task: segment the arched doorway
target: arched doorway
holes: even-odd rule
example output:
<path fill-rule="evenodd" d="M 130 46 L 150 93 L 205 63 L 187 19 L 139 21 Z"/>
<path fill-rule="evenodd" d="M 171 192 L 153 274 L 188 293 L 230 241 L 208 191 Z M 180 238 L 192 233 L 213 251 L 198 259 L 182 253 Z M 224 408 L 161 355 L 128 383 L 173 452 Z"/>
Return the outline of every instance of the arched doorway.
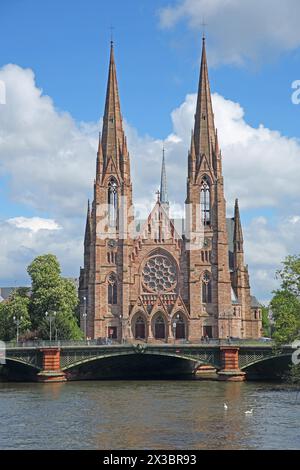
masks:
<path fill-rule="evenodd" d="M 139 315 L 136 320 L 135 322 L 134 329 L 134 335 L 135 339 L 145 339 L 146 337 L 146 324 L 145 320 L 142 315 Z"/>
<path fill-rule="evenodd" d="M 156 318 L 154 324 L 154 335 L 155 339 L 165 339 L 166 335 L 166 327 L 165 320 L 162 314 L 159 314 Z"/>
<path fill-rule="evenodd" d="M 174 329 L 175 331 L 175 338 L 178 339 L 186 339 L 186 323 L 184 318 L 182 314 L 178 313 L 173 318 L 173 325 L 177 324 L 176 325 Z"/>

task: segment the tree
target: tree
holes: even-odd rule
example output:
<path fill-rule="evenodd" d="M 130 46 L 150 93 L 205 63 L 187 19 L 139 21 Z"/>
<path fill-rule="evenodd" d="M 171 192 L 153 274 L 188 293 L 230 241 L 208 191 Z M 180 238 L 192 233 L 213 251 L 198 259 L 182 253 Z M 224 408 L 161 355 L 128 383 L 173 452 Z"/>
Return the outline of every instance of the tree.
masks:
<path fill-rule="evenodd" d="M 262 321 L 263 335 L 267 337 L 271 335 L 270 329 L 271 327 L 269 317 L 269 311 L 268 307 L 264 306 L 262 306 Z"/>
<path fill-rule="evenodd" d="M 59 263 L 57 259 L 54 255 L 49 254 L 36 257 L 27 269 L 32 281 L 32 291 L 29 308 L 32 325 L 33 328 L 38 330 L 39 336 L 45 339 L 49 339 L 49 321 L 44 314 L 47 312 L 53 317 L 53 333 L 57 329 L 58 339 L 82 339 L 82 333 L 78 325 L 76 313 L 78 302 L 78 298 L 75 285 L 71 281 L 61 277 L 61 271 Z"/>
<path fill-rule="evenodd" d="M 9 341 L 16 338 L 17 334 L 17 328 L 16 321 L 20 322 L 18 327 L 20 336 L 31 329 L 31 324 L 29 312 L 29 302 L 28 289 L 15 289 L 11 294 L 7 301 L 0 303 L 0 339 L 5 341 Z"/>
<path fill-rule="evenodd" d="M 288 343 L 299 337 L 300 329 L 300 255 L 298 256 L 288 256 L 283 263 L 283 269 L 277 272 L 277 277 L 281 279 L 281 288 L 274 292 L 274 296 L 271 301 L 271 306 L 273 315 L 275 322 L 275 327 L 274 338 L 279 344 Z"/>

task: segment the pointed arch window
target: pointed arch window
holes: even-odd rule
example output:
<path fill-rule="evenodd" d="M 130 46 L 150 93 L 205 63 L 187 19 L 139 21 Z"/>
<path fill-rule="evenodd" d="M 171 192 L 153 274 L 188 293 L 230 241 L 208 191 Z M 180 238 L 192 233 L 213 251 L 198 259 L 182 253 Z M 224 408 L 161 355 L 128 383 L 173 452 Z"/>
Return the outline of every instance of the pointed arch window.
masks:
<path fill-rule="evenodd" d="M 202 279 L 202 303 L 211 303 L 212 301 L 212 286 L 211 277 L 210 273 L 206 272 L 205 272 Z"/>
<path fill-rule="evenodd" d="M 166 326 L 164 318 L 162 314 L 159 314 L 155 320 L 154 328 L 155 338 L 156 339 L 165 339 L 166 335 Z"/>
<path fill-rule="evenodd" d="M 108 278 L 108 304 L 111 305 L 116 305 L 118 300 L 117 289 L 117 278 L 115 274 L 113 273 L 111 273 Z"/>
<path fill-rule="evenodd" d="M 201 220 L 203 225 L 209 225 L 211 220 L 211 190 L 209 178 L 205 175 L 201 183 L 200 201 L 201 215 Z"/>
<path fill-rule="evenodd" d="M 135 339 L 145 339 L 146 335 L 146 323 L 144 317 L 141 315 L 139 315 L 135 323 Z"/>
<path fill-rule="evenodd" d="M 118 207 L 118 186 L 116 180 L 112 177 L 109 182 L 108 189 L 108 210 L 109 226 L 112 227 L 116 227 L 117 223 Z"/>
<path fill-rule="evenodd" d="M 177 313 L 173 318 L 172 320 L 173 334 L 175 337 L 175 339 L 185 339 L 186 337 L 186 323 L 184 317 L 181 313 Z"/>

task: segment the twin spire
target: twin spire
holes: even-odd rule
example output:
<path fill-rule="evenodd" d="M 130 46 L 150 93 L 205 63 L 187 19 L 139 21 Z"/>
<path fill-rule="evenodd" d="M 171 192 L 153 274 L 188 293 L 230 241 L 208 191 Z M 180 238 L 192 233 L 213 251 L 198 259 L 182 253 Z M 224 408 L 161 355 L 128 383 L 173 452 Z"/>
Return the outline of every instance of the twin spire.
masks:
<path fill-rule="evenodd" d="M 114 48 L 112 40 L 111 42 L 109 70 L 103 124 L 102 136 L 100 135 L 99 140 L 97 164 L 97 177 L 99 178 L 103 168 L 107 165 L 109 159 L 113 159 L 116 168 L 120 168 L 123 175 L 130 175 L 129 158 L 126 139 L 123 128 L 120 101 L 119 95 L 115 61 L 114 56 Z M 162 204 L 169 206 L 167 191 L 167 185 L 164 150 L 163 151 L 163 156 L 161 176 L 160 194 L 159 199 Z"/>
<path fill-rule="evenodd" d="M 109 71 L 101 141 L 99 142 L 98 157 L 98 167 L 105 166 L 110 158 L 114 160 L 116 166 L 129 174 L 129 162 L 126 139 L 123 129 L 122 119 L 114 53 L 114 48 L 112 40 L 111 42 Z M 218 141 L 214 123 L 214 118 L 209 81 L 206 51 L 205 39 L 203 36 L 202 52 L 200 74 L 194 131 L 192 135 L 191 149 L 190 151 L 191 159 L 199 162 L 205 156 L 210 166 L 216 169 L 217 167 L 215 158 L 219 153 Z M 160 202 L 164 204 L 168 204 L 167 186 L 165 162 L 165 156 L 163 151 L 160 191 Z M 98 175 L 101 168 L 97 168 Z"/>
<path fill-rule="evenodd" d="M 104 157 L 109 157 L 118 158 L 120 150 L 122 147 L 124 139 L 120 102 L 119 96 L 115 62 L 114 55 L 114 50 L 113 41 L 111 44 L 109 70 L 106 98 L 105 109 L 103 121 L 102 142 L 102 149 Z"/>
<path fill-rule="evenodd" d="M 204 156 L 210 168 L 217 171 L 218 167 L 217 157 L 219 157 L 220 153 L 218 142 L 217 133 L 214 122 L 214 117 L 209 80 L 206 52 L 205 36 L 202 39 L 202 52 L 200 72 L 197 101 L 194 130 L 192 136 L 190 154 L 192 161 L 198 162 L 197 163 L 198 168 Z M 190 164 L 190 171 L 195 169 L 194 168 L 193 164 Z"/>
<path fill-rule="evenodd" d="M 99 136 L 99 141 L 97 161 L 97 181 L 101 181 L 107 171 L 115 174 L 126 186 L 130 185 L 130 167 L 129 156 L 127 146 L 127 142 L 123 127 L 120 102 L 114 54 L 114 49 L 113 42 L 111 41 L 109 69 L 103 124 L 102 135 Z"/>

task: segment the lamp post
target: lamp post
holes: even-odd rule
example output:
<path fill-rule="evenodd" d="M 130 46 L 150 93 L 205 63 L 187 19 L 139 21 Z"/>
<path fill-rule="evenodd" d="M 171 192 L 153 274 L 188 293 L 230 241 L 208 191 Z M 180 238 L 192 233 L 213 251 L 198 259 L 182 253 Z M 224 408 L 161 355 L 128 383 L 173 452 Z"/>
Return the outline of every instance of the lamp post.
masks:
<path fill-rule="evenodd" d="M 231 329 L 232 325 L 231 326 L 232 319 L 232 313 L 229 309 L 227 312 L 227 313 L 228 327 L 228 342 L 229 344 L 231 340 L 232 328 Z"/>
<path fill-rule="evenodd" d="M 50 343 L 52 340 L 52 321 L 55 319 L 56 315 L 56 311 L 54 311 L 52 315 L 52 313 L 45 312 L 46 319 L 49 319 L 49 337 Z"/>
<path fill-rule="evenodd" d="M 172 327 L 173 325 L 173 333 L 174 343 L 175 345 L 176 337 L 176 321 L 174 321 Z"/>
<path fill-rule="evenodd" d="M 18 344 L 19 340 L 19 329 L 21 322 L 23 318 L 21 315 L 18 319 L 15 315 L 13 318 L 13 320 L 16 326 L 16 340 Z"/>
<path fill-rule="evenodd" d="M 84 311 L 82 315 L 84 322 L 84 338 L 86 341 L 87 335 L 87 299 L 84 295 L 83 299 L 84 303 Z"/>
<path fill-rule="evenodd" d="M 176 341 L 176 332 L 177 324 L 179 320 L 180 317 L 178 313 L 175 320 L 174 318 L 173 324 L 172 327 L 173 325 L 173 329 L 174 345 Z"/>
<path fill-rule="evenodd" d="M 123 341 L 123 317 L 121 313 L 119 316 L 121 329 L 120 341 L 121 345 Z"/>
<path fill-rule="evenodd" d="M 268 308 L 268 321 L 269 319 L 268 331 L 269 337 L 272 337 L 273 332 L 274 320 L 272 310 L 270 306 Z M 299 332 L 300 334 L 300 331 Z"/>

